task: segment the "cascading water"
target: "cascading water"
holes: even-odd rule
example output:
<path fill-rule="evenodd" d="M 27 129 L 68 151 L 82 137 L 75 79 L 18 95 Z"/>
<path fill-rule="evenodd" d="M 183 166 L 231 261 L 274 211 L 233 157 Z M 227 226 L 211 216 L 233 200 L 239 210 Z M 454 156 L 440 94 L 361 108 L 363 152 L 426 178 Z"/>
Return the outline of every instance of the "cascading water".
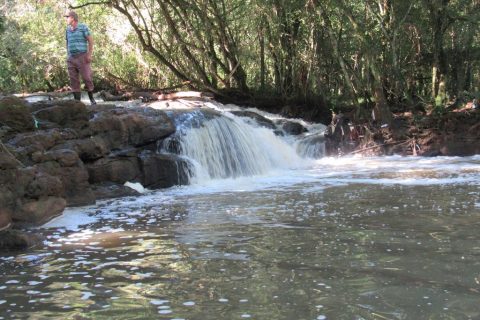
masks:
<path fill-rule="evenodd" d="M 276 136 L 272 130 L 247 123 L 242 118 L 234 116 L 229 113 L 220 113 L 204 109 L 186 113 L 177 113 L 173 116 L 177 127 L 177 133 L 164 141 L 159 151 L 176 153 L 189 160 L 193 168 L 190 168 L 191 174 L 190 181 L 210 179 L 233 178 L 241 176 L 250 176 L 264 174 L 271 170 L 291 168 L 301 166 L 304 161 L 295 151 L 295 149 L 280 137 Z"/>
<path fill-rule="evenodd" d="M 317 134 L 310 135 L 304 138 L 297 142 L 296 146 L 296 150 L 299 155 L 306 158 L 317 159 L 323 157 L 325 154 L 325 150 L 324 137 L 323 133 L 315 133 Z"/>

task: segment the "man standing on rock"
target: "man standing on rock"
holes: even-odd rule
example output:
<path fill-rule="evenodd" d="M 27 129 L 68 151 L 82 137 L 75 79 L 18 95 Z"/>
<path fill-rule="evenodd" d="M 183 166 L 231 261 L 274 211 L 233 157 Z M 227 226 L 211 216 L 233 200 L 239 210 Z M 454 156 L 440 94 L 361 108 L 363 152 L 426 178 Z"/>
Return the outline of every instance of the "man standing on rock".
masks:
<path fill-rule="evenodd" d="M 76 12 L 72 11 L 68 11 L 65 16 L 67 20 L 66 36 L 67 50 L 68 55 L 67 62 L 68 72 L 71 86 L 75 100 L 81 100 L 81 94 L 80 75 L 85 83 L 85 85 L 92 105 L 97 104 L 93 97 L 93 86 L 91 65 L 93 49 L 93 39 L 89 30 L 85 24 L 78 22 L 78 16 Z"/>

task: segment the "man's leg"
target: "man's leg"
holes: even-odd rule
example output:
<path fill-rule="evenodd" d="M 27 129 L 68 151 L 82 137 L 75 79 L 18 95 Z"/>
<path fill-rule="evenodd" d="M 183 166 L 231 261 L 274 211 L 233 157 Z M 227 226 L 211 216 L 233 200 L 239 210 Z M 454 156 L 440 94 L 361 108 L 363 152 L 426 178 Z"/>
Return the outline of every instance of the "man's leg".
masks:
<path fill-rule="evenodd" d="M 76 62 L 74 57 L 69 57 L 67 61 L 67 67 L 68 73 L 70 80 L 70 84 L 75 100 L 80 100 L 81 94 L 80 83 L 79 70 L 76 65 Z"/>
<path fill-rule="evenodd" d="M 84 58 L 80 66 L 80 73 L 87 89 L 89 98 L 92 105 L 93 105 L 97 104 L 93 97 L 93 93 L 94 87 L 92 78 L 92 74 L 91 63 L 87 63 L 86 60 L 87 54 L 85 54 Z"/>

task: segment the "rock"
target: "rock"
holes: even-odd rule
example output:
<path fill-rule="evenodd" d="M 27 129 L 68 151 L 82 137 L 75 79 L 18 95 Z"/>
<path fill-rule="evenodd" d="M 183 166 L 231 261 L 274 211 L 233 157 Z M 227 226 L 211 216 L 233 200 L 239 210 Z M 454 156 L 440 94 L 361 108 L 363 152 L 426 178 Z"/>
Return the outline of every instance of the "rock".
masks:
<path fill-rule="evenodd" d="M 60 178 L 55 176 L 52 176 L 44 172 L 36 172 L 32 180 L 25 186 L 24 191 L 24 197 L 31 199 L 38 199 L 45 196 L 56 196 L 62 194 L 63 186 L 62 182 Z"/>
<path fill-rule="evenodd" d="M 55 161 L 59 163 L 63 167 L 68 167 L 75 166 L 80 164 L 80 159 L 78 155 L 74 150 L 68 149 L 57 149 L 59 150 L 54 150 L 46 152 L 40 152 L 38 151 L 32 154 L 32 159 L 35 163 L 39 163 L 51 161 Z"/>
<path fill-rule="evenodd" d="M 91 184 L 95 184 L 107 182 L 113 182 L 118 184 L 122 184 L 128 181 L 139 181 L 141 174 L 139 161 L 136 156 L 115 156 L 117 157 L 103 158 L 92 163 L 86 165 L 89 176 L 89 181 Z"/>
<path fill-rule="evenodd" d="M 156 141 L 169 135 L 175 132 L 175 126 L 169 117 L 163 112 L 151 109 L 144 109 L 143 113 L 131 113 L 120 117 L 126 129 L 128 139 L 127 143 L 136 147 L 143 146 Z"/>
<path fill-rule="evenodd" d="M 58 197 L 44 197 L 37 200 L 34 200 L 24 203 L 19 210 L 15 211 L 12 218 L 15 222 L 22 224 L 31 225 L 29 224 L 39 225 L 43 224 L 47 222 L 53 218 L 61 214 L 65 208 L 67 203 L 65 199 Z"/>
<path fill-rule="evenodd" d="M 303 157 L 306 157 L 316 159 L 323 157 L 325 154 L 325 138 L 323 134 L 316 134 L 310 135 L 305 137 L 298 142 L 296 152 Z"/>
<path fill-rule="evenodd" d="M 59 179 L 61 188 L 58 196 L 65 198 L 68 206 L 78 206 L 92 204 L 96 202 L 88 181 L 88 172 L 84 165 L 80 162 L 78 166 L 62 167 L 57 161 L 50 161 L 38 164 L 37 168 L 46 173 Z"/>
<path fill-rule="evenodd" d="M 276 126 L 272 120 L 268 119 L 261 115 L 252 111 L 242 110 L 238 111 L 231 111 L 231 113 L 237 116 L 241 117 L 245 117 L 253 119 L 258 125 L 271 129 L 275 129 L 277 127 Z"/>
<path fill-rule="evenodd" d="M 324 133 L 325 139 L 325 150 L 327 155 L 331 155 L 335 156 L 345 154 L 353 151 L 357 144 L 357 142 L 352 137 L 352 133 L 350 127 L 348 123 L 349 119 L 341 113 L 333 116 L 331 124 L 327 128 Z"/>
<path fill-rule="evenodd" d="M 90 118 L 90 114 L 86 106 L 82 102 L 74 100 L 65 100 L 63 101 L 57 101 L 55 105 L 39 110 L 34 113 L 34 116 L 38 119 L 46 121 L 57 124 L 61 127 L 80 128 L 87 126 Z"/>
<path fill-rule="evenodd" d="M 16 192 L 16 188 L 18 184 L 17 179 L 17 170 L 14 169 L 10 170 L 0 170 L 0 215 L 2 216 L 1 220 L 5 222 L 11 220 L 11 216 L 15 210 L 17 201 L 22 197 Z M 0 229 L 4 228 L 6 225 L 2 223 Z"/>
<path fill-rule="evenodd" d="M 175 155 L 161 155 L 149 152 L 145 152 L 140 155 L 140 160 L 143 176 L 142 181 L 142 185 L 148 188 L 167 188 L 176 185 L 185 185 L 189 183 L 189 177 L 190 173 L 188 164 L 186 160 Z"/>
<path fill-rule="evenodd" d="M 7 221 L 11 220 L 16 223 L 38 224 L 48 220 L 57 215 L 64 209 L 66 201 L 61 196 L 63 189 L 63 184 L 58 177 L 52 176 L 36 167 L 23 168 L 7 170 L 3 170 L 0 179 L 0 206 L 2 209 L 0 213 L 0 221 Z"/>
<path fill-rule="evenodd" d="M 27 102 L 23 100 L 13 96 L 8 96 L 0 99 L 0 126 L 8 126 L 10 132 L 18 133 L 21 132 L 31 131 L 35 129 L 35 124 L 34 119 L 31 114 L 31 111 Z"/>
<path fill-rule="evenodd" d="M 10 152 L 0 151 L 0 170 L 7 169 L 11 169 L 16 168 L 20 164 L 19 162 Z"/>
<path fill-rule="evenodd" d="M 10 227 L 12 220 L 12 210 L 5 207 L 1 208 L 0 209 L 0 231 L 4 230 Z"/>
<path fill-rule="evenodd" d="M 42 131 L 18 134 L 7 142 L 8 145 L 16 157 L 23 163 L 28 164 L 32 161 L 31 157 L 33 153 L 39 152 L 43 153 L 57 145 L 62 143 L 66 140 L 76 138 L 76 133 L 72 131 L 66 130 L 53 129 Z"/>
<path fill-rule="evenodd" d="M 282 120 L 280 123 L 283 130 L 286 134 L 293 135 L 299 135 L 308 131 L 304 126 L 297 122 L 293 121 L 286 120 Z"/>
<path fill-rule="evenodd" d="M 41 239 L 36 235 L 31 234 L 23 232 L 17 230 L 13 230 L 9 229 L 9 230 L 0 231 L 0 252 L 24 250 L 38 243 Z"/>
<path fill-rule="evenodd" d="M 145 108 L 133 108 L 131 109 L 110 110 L 96 115 L 90 122 L 90 126 L 93 133 L 108 141 L 112 148 L 117 148 L 129 146 L 133 146 L 137 147 L 147 145 L 171 134 L 175 131 L 175 127 L 171 119 L 162 111 Z"/>
<path fill-rule="evenodd" d="M 78 139 L 66 141 L 65 143 L 55 146 L 52 150 L 74 150 L 82 161 L 87 162 L 99 159 L 109 154 L 111 150 L 111 146 L 103 138 L 96 136 L 84 139 Z"/>
<path fill-rule="evenodd" d="M 92 190 L 97 200 L 123 197 L 132 196 L 137 196 L 141 194 L 133 189 L 123 185 L 109 182 L 104 183 L 95 185 L 92 186 Z"/>

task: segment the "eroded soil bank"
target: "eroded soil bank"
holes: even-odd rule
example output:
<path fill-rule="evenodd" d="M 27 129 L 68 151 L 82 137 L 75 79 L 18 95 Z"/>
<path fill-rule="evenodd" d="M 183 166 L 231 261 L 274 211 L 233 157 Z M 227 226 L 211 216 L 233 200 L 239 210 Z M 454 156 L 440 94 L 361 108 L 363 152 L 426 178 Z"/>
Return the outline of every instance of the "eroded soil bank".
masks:
<path fill-rule="evenodd" d="M 444 156 L 468 156 L 480 153 L 480 109 L 465 109 L 457 112 L 446 112 L 441 114 L 415 115 L 411 113 L 396 114 L 390 125 L 373 125 L 369 123 L 352 124 L 348 116 L 341 114 L 335 115 L 325 135 L 328 154 L 333 155 L 359 154 L 367 156 L 374 155 L 385 155 Z"/>

